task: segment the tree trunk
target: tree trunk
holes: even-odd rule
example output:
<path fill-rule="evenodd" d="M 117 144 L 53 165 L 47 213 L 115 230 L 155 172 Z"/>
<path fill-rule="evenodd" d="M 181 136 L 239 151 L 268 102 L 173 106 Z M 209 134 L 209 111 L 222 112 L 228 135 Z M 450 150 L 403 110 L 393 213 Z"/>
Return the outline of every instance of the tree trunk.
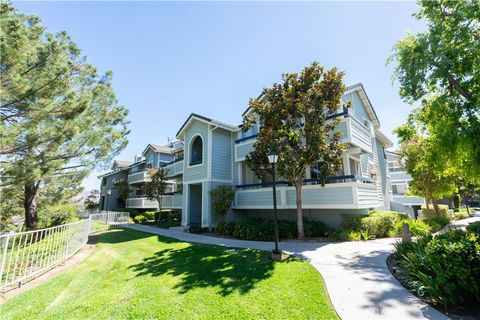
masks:
<path fill-rule="evenodd" d="M 38 186 L 34 184 L 26 184 L 24 187 L 24 200 L 25 222 L 25 226 L 27 230 L 34 230 L 38 228 L 37 205 Z"/>
<path fill-rule="evenodd" d="M 429 202 L 431 200 L 427 197 L 425 197 L 425 202 L 427 210 L 430 210 L 430 205 Z"/>
<path fill-rule="evenodd" d="M 295 181 L 296 197 L 296 203 L 297 221 L 298 239 L 302 240 L 305 238 L 304 231 L 303 219 L 302 204 L 302 192 L 301 194 L 302 188 L 302 179 Z"/>
<path fill-rule="evenodd" d="M 440 210 L 438 204 L 438 200 L 436 198 L 432 198 L 432 202 L 434 209 L 435 213 L 435 217 L 436 215 L 437 217 L 441 215 Z"/>
<path fill-rule="evenodd" d="M 157 198 L 158 206 L 159 210 L 158 208 L 158 215 L 155 215 L 155 223 L 159 223 L 161 220 L 162 203 L 162 196 L 161 196 Z"/>

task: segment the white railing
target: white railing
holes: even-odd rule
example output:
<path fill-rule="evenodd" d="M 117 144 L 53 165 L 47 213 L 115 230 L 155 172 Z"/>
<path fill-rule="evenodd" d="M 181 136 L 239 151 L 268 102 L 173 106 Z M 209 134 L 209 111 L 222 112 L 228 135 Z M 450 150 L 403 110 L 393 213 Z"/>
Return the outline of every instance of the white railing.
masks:
<path fill-rule="evenodd" d="M 89 234 L 110 229 L 128 222 L 129 213 L 123 212 L 105 212 L 103 213 L 90 215 L 89 218 L 76 222 L 50 228 L 37 230 L 0 235 L 0 291 L 16 285 L 20 285 L 44 273 L 65 261 L 77 252 L 87 243 Z"/>

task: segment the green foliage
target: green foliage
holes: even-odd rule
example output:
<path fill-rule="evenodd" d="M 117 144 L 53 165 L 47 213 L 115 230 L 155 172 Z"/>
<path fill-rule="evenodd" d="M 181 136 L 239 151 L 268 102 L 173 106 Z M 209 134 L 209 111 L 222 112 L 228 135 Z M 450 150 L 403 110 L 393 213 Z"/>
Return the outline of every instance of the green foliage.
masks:
<path fill-rule="evenodd" d="M 149 200 L 157 200 L 159 209 L 158 211 L 162 212 L 162 198 L 165 193 L 166 189 L 168 185 L 167 183 L 168 177 L 168 169 L 164 167 L 159 168 L 155 168 L 149 169 L 150 180 L 144 184 L 144 189 L 146 196 Z"/>
<path fill-rule="evenodd" d="M 466 228 L 466 230 L 471 233 L 473 233 L 479 236 L 480 236 L 480 221 L 479 221 L 469 224 Z"/>
<path fill-rule="evenodd" d="M 375 238 L 388 237 L 393 235 L 394 227 L 396 223 L 403 220 L 408 219 L 408 216 L 402 213 L 395 212 L 391 211 L 371 211 L 368 216 L 359 216 L 348 219 L 345 223 L 344 229 L 348 230 L 352 230 L 360 232 L 367 232 L 369 236 Z"/>
<path fill-rule="evenodd" d="M 247 164 L 255 173 L 258 178 L 263 179 L 272 173 L 267 156 L 272 148 L 279 156 L 277 166 L 279 174 L 294 185 L 297 191 L 301 190 L 306 171 L 313 163 L 318 163 L 320 182 L 324 183 L 326 178 L 338 170 L 341 163 L 340 159 L 344 146 L 341 142 L 341 132 L 336 129 L 340 119 L 328 120 L 341 107 L 340 102 L 346 88 L 343 82 L 343 72 L 338 72 L 336 68 L 326 71 L 318 63 L 314 62 L 299 73 L 287 73 L 282 75 L 283 83 L 276 83 L 270 88 L 265 88 L 259 98 L 250 100 L 249 105 L 250 111 L 245 114 L 242 129 L 246 131 L 256 124 L 261 125 L 253 150 L 246 158 Z M 297 192 L 297 223 L 299 239 L 304 237 L 304 232 L 301 203 L 301 192 Z"/>
<path fill-rule="evenodd" d="M 327 235 L 328 239 L 338 241 L 346 241 L 348 240 L 357 241 L 361 240 L 361 236 L 359 232 L 358 231 L 350 230 L 336 229 L 332 229 L 328 231 L 327 230 Z"/>
<path fill-rule="evenodd" d="M 156 215 L 158 211 L 145 211 L 144 210 L 143 215 L 147 220 L 157 220 L 155 219 L 155 215 Z"/>
<path fill-rule="evenodd" d="M 143 224 L 143 223 L 147 222 L 148 219 L 143 215 L 141 214 L 137 214 L 139 215 L 136 215 L 133 219 L 135 223 Z"/>
<path fill-rule="evenodd" d="M 432 219 L 438 216 L 440 217 L 449 218 L 449 209 L 448 205 L 438 205 L 439 211 L 440 214 L 438 215 L 436 214 L 434 209 L 432 208 L 428 209 L 424 206 L 422 206 L 422 213 L 424 218 L 428 220 Z"/>
<path fill-rule="evenodd" d="M 395 78 L 399 81 L 401 97 L 410 104 L 422 101 L 421 114 L 422 126 L 437 149 L 438 154 L 443 154 L 457 165 L 457 169 L 462 171 L 462 176 L 479 177 L 480 169 L 480 145 L 478 141 L 480 134 L 479 116 L 480 108 L 480 97 L 479 70 L 480 48 L 478 44 L 480 5 L 479 1 L 454 1 L 444 0 L 434 1 L 422 0 L 418 2 L 419 12 L 414 16 L 428 26 L 426 31 L 415 34 L 410 33 L 395 44 L 393 55 L 390 60 L 396 60 Z"/>
<path fill-rule="evenodd" d="M 199 225 L 191 225 L 189 228 L 189 233 L 198 234 L 202 233 L 203 231 L 204 233 L 204 228 L 203 228 Z"/>
<path fill-rule="evenodd" d="M 2 174 L 2 189 L 12 188 L 24 201 L 26 227 L 34 230 L 37 226 L 37 208 L 46 194 L 52 195 L 51 199 L 69 198 L 63 194 L 78 193 L 80 182 L 93 168 L 107 163 L 126 146 L 128 133 L 126 117 L 128 111 L 117 102 L 112 86 L 112 73 L 99 74 L 94 66 L 88 64 L 86 57 L 81 55 L 81 51 L 65 32 L 50 35 L 41 24 L 38 17 L 18 13 L 10 2 L 3 1 L 0 5 L 0 75 L 1 80 L 0 99 L 0 134 L 2 141 L 0 170 Z"/>
<path fill-rule="evenodd" d="M 397 236 L 401 236 L 402 231 L 402 227 L 404 223 L 408 223 L 410 231 L 412 235 L 416 237 L 429 235 L 432 231 L 431 227 L 430 226 L 426 221 L 422 220 L 407 219 L 403 219 L 403 220 L 398 221 L 394 224 L 393 229 L 393 235 Z"/>
<path fill-rule="evenodd" d="M 398 264 L 404 271 L 406 276 L 404 282 L 409 288 L 423 298 L 430 299 L 442 303 L 447 307 L 451 305 L 459 306 L 472 305 L 480 302 L 480 284 L 478 280 L 480 276 L 480 236 L 460 230 L 451 230 L 435 237 L 422 237 L 416 242 L 396 244 L 395 254 Z"/>
<path fill-rule="evenodd" d="M 458 211 L 460 212 L 455 212 L 454 215 L 454 219 L 456 220 L 460 220 L 469 218 L 469 216 L 466 211 Z"/>
<path fill-rule="evenodd" d="M 78 220 L 77 213 L 77 206 L 69 203 L 63 203 L 55 205 L 52 206 L 48 206 L 39 210 L 39 226 L 42 228 L 52 227 L 73 222 Z"/>
<path fill-rule="evenodd" d="M 130 191 L 130 185 L 127 179 L 117 179 L 119 180 L 114 180 L 113 183 L 114 186 L 117 190 L 117 192 L 124 205 L 126 205 L 127 199 L 129 195 Z"/>
<path fill-rule="evenodd" d="M 246 240 L 265 241 L 271 241 L 275 240 L 274 227 L 273 221 L 260 219 L 248 219 L 236 222 L 219 222 L 215 230 L 219 235 L 232 236 L 238 239 Z M 305 230 L 306 237 L 322 237 L 327 235 L 328 228 L 321 222 L 308 221 L 304 220 Z M 296 225 L 294 222 L 283 220 L 278 221 L 279 238 L 284 239 L 294 238 L 297 237 L 297 230 Z"/>
<path fill-rule="evenodd" d="M 222 220 L 227 213 L 235 196 L 235 189 L 230 186 L 225 185 L 219 187 L 216 189 L 209 192 L 211 199 L 213 208 L 215 212 L 220 218 Z"/>
<path fill-rule="evenodd" d="M 429 225 L 432 233 L 435 233 L 443 229 L 450 221 L 451 220 L 447 217 L 443 216 L 437 216 L 439 217 L 434 217 L 430 219 L 422 220 Z"/>

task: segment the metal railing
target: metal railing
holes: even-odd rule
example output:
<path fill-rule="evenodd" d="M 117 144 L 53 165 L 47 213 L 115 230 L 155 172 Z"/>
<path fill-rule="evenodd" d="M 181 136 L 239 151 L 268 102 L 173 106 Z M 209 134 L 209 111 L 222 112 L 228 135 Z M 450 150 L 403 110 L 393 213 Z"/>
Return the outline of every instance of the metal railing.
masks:
<path fill-rule="evenodd" d="M 65 261 L 77 252 L 87 243 L 89 235 L 96 232 L 107 230 L 128 222 L 129 213 L 125 212 L 106 212 L 90 215 L 88 219 L 81 220 L 76 222 L 44 229 L 0 235 L 0 291 L 27 282 L 51 269 Z"/>

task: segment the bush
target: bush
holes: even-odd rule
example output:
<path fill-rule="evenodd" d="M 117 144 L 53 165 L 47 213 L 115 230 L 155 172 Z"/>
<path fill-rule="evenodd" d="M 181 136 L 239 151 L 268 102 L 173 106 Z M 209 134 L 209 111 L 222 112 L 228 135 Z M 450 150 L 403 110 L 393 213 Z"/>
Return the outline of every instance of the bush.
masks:
<path fill-rule="evenodd" d="M 39 225 L 42 227 L 51 227 L 69 223 L 73 222 L 78 220 L 77 213 L 77 208 L 75 205 L 68 203 L 64 203 L 45 207 L 47 208 L 40 209 L 38 214 L 39 218 Z"/>
<path fill-rule="evenodd" d="M 228 222 L 222 221 L 218 223 L 216 228 L 215 231 L 216 233 L 221 235 L 233 237 L 234 231 L 236 224 L 235 222 Z"/>
<path fill-rule="evenodd" d="M 473 223 L 472 223 L 467 226 L 466 229 L 468 232 L 473 233 L 479 236 L 480 236 L 480 221 L 478 221 Z"/>
<path fill-rule="evenodd" d="M 456 220 L 460 220 L 469 218 L 469 216 L 466 211 L 461 211 L 454 213 L 454 219 Z"/>
<path fill-rule="evenodd" d="M 358 240 L 362 239 L 359 233 L 359 232 L 351 230 L 348 231 L 340 229 L 332 229 L 327 232 L 327 235 L 328 239 L 332 240 L 339 241 L 353 240 L 353 237 L 351 240 L 350 236 L 357 237 L 358 234 Z M 354 233 L 352 234 L 349 233 L 353 231 Z"/>
<path fill-rule="evenodd" d="M 433 207 L 434 206 L 430 206 L 430 209 L 425 208 L 427 207 L 422 206 L 421 210 L 422 210 L 423 217 L 428 220 L 432 219 L 432 218 L 436 217 L 435 211 Z M 448 218 L 449 218 L 449 209 L 448 205 L 441 205 L 439 204 L 438 206 L 440 210 L 440 216 L 442 216 Z"/>
<path fill-rule="evenodd" d="M 480 260 L 480 236 L 473 233 L 457 230 L 450 230 L 435 237 L 422 237 L 416 242 L 397 244 L 395 250 L 398 265 L 403 269 L 406 276 L 404 283 L 413 291 L 417 292 L 419 296 L 441 303 L 446 307 L 453 305 L 459 306 L 472 305 L 480 303 Z"/>
<path fill-rule="evenodd" d="M 323 222 L 309 221 L 304 221 L 304 229 L 305 235 L 307 238 L 314 237 L 325 237 L 328 229 L 324 223 Z M 294 222 L 295 232 L 295 238 L 297 231 L 296 224 Z"/>
<path fill-rule="evenodd" d="M 198 234 L 202 233 L 203 231 L 204 233 L 204 228 L 203 228 L 199 225 L 191 225 L 189 228 L 189 233 Z"/>
<path fill-rule="evenodd" d="M 405 223 L 409 224 L 409 226 L 412 236 L 416 236 L 417 237 L 421 236 L 425 236 L 431 233 L 431 227 L 423 220 L 404 219 L 399 221 L 395 223 L 394 228 L 393 227 L 394 232 L 393 232 L 395 236 L 401 236 L 403 223 L 404 224 Z"/>
<path fill-rule="evenodd" d="M 140 215 L 136 215 L 133 219 L 135 223 L 141 223 L 139 224 L 147 222 L 147 218 L 143 215 L 139 214 Z"/>
<path fill-rule="evenodd" d="M 370 237 L 378 238 L 381 237 L 388 237 L 394 235 L 394 226 L 400 221 L 409 219 L 406 214 L 390 211 L 372 211 L 368 216 L 354 217 L 347 220 L 345 224 L 344 229 L 348 231 L 352 230 L 355 231 L 362 232 L 366 231 Z"/>
<path fill-rule="evenodd" d="M 422 220 L 425 221 L 430 227 L 432 232 L 434 233 L 439 231 L 443 229 L 450 221 L 450 220 L 448 217 L 444 216 L 437 216 L 439 217 L 434 217 L 430 219 Z"/>
<path fill-rule="evenodd" d="M 143 215 L 146 219 L 147 220 L 155 220 L 155 215 L 158 214 L 158 211 L 146 211 L 142 213 L 144 214 Z"/>

